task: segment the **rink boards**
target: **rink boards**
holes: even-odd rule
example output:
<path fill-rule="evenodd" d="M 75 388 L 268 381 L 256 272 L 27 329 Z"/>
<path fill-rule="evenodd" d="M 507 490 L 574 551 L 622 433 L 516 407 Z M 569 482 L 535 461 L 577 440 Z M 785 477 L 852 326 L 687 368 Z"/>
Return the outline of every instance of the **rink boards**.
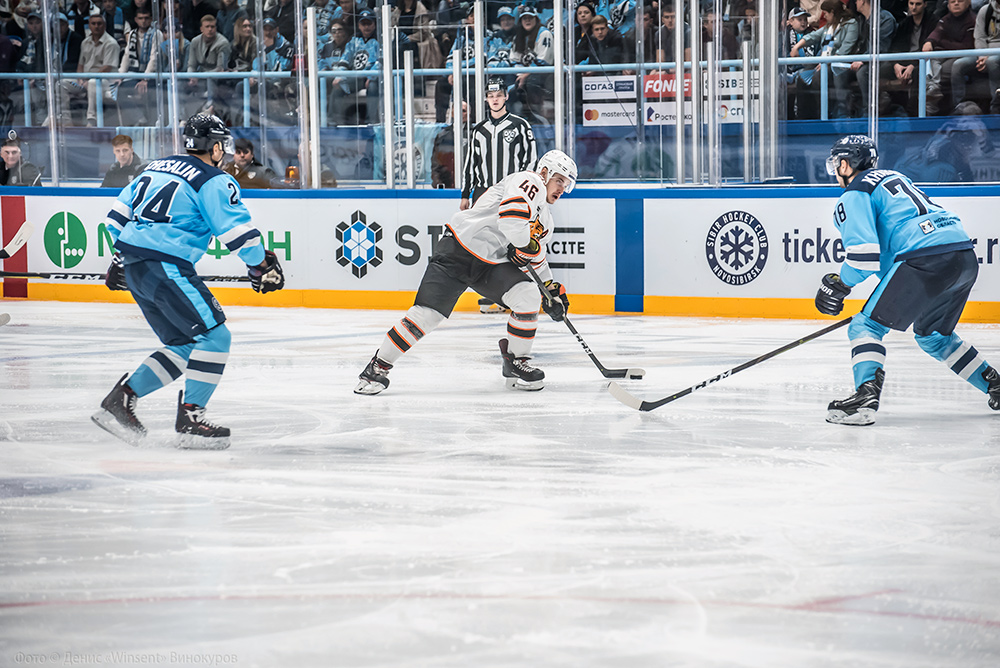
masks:
<path fill-rule="evenodd" d="M 821 275 L 839 270 L 844 251 L 831 216 L 838 188 L 726 189 L 724 197 L 709 189 L 580 188 L 553 207 L 555 230 L 546 245 L 555 276 L 567 286 L 574 311 L 593 313 L 634 312 L 669 315 L 772 317 L 816 317 L 813 300 Z M 326 191 L 314 193 L 247 191 L 243 197 L 268 247 L 278 255 L 286 275 L 286 290 L 264 296 L 253 293 L 246 284 L 212 284 L 222 304 L 397 309 L 410 305 L 427 261 L 458 203 L 456 191 Z M 0 199 L 4 242 L 8 240 L 23 220 L 35 222 L 36 230 L 24 252 L 4 262 L 5 271 L 104 273 L 112 251 L 103 222 L 114 197 L 104 190 L 46 189 L 8 188 Z M 995 223 L 995 205 L 1000 187 L 927 188 L 927 194 L 936 202 L 958 213 L 975 244 L 981 265 L 980 277 L 964 316 L 967 321 L 1000 322 L 1000 230 Z M 33 279 L 4 279 L 4 296 L 45 300 L 124 301 L 130 296 L 109 292 L 98 279 Z M 197 266 L 201 275 L 244 276 L 245 265 L 215 242 Z M 458 308 L 476 309 L 476 297 L 467 292 Z M 872 286 L 861 285 L 851 297 L 864 298 Z"/>

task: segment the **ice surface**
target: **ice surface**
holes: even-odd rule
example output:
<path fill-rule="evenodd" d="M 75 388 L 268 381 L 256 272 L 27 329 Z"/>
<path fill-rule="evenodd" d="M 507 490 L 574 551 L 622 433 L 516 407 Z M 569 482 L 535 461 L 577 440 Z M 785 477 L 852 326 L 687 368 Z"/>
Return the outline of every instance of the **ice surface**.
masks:
<path fill-rule="evenodd" d="M 496 341 L 504 332 L 505 316 L 459 313 L 398 362 L 388 391 L 374 398 L 352 395 L 355 380 L 399 312 L 226 308 L 235 345 L 222 383 L 209 407 L 209 418 L 233 429 L 233 447 L 223 452 L 180 451 L 170 446 L 178 383 L 142 400 L 138 412 L 152 433 L 143 447 L 132 448 L 93 426 L 88 417 L 122 373 L 133 370 L 158 343 L 133 305 L 3 302 L 13 321 L 0 330 L 0 665 L 313 667 L 762 667 L 996 667 L 1000 662 L 1000 416 L 987 409 L 985 397 L 919 351 L 908 334 L 890 334 L 886 387 L 875 427 L 839 427 L 823 422 L 827 401 L 852 393 L 846 331 L 835 332 L 648 414 L 632 411 L 606 393 L 606 382 L 563 326 L 542 318 L 534 362 L 547 372 L 548 387 L 538 394 L 504 390 Z M 578 316 L 573 321 L 605 366 L 646 368 L 646 380 L 621 383 L 644 398 L 658 399 L 825 326 L 829 323 Z M 966 326 L 959 331 L 988 357 L 1000 362 L 1000 326 Z"/>

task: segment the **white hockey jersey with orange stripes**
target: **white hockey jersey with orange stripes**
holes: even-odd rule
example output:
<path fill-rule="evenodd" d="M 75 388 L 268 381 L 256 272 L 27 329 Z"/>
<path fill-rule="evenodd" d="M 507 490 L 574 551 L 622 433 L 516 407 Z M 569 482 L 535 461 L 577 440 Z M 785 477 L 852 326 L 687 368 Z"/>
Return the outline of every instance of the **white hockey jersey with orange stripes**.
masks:
<path fill-rule="evenodd" d="M 552 280 L 552 275 L 545 256 L 545 245 L 554 224 L 546 200 L 546 188 L 540 176 L 534 171 L 521 171 L 508 176 L 487 190 L 471 208 L 454 214 L 448 226 L 458 242 L 470 253 L 487 263 L 496 264 L 507 261 L 507 246 L 524 247 L 528 245 L 531 238 L 536 239 L 542 249 L 538 259 L 531 264 L 543 281 Z"/>

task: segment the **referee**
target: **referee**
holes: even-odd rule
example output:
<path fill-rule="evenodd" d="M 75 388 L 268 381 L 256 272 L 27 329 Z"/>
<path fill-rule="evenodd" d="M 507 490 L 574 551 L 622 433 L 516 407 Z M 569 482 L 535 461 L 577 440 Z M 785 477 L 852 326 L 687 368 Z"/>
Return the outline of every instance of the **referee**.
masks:
<path fill-rule="evenodd" d="M 508 112 L 506 87 L 502 77 L 494 76 L 489 78 L 486 89 L 486 100 L 489 107 L 489 116 L 471 130 L 471 148 L 465 161 L 462 197 L 459 209 L 466 210 L 490 187 L 514 172 L 533 169 L 537 159 L 537 151 L 535 141 L 530 125 L 522 118 Z"/>

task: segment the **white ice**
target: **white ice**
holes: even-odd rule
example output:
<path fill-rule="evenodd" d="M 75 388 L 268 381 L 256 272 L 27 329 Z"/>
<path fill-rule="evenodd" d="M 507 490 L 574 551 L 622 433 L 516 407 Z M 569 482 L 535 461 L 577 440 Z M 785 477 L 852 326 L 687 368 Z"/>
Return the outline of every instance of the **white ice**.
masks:
<path fill-rule="evenodd" d="M 538 394 L 504 390 L 497 347 L 505 316 L 458 313 L 399 361 L 380 397 L 355 396 L 351 388 L 398 312 L 227 308 L 234 344 L 223 382 L 209 406 L 209 418 L 234 429 L 233 446 L 222 452 L 181 451 L 170 446 L 178 383 L 141 400 L 138 412 L 152 433 L 143 447 L 130 447 L 95 427 L 88 418 L 117 379 L 159 346 L 135 306 L 4 301 L 0 305 L 13 319 L 0 330 L 0 665 L 319 667 L 527 667 L 994 668 L 1000 664 L 1000 414 L 989 410 L 985 396 L 919 351 L 909 334 L 890 334 L 886 385 L 876 426 L 860 428 L 825 424 L 825 405 L 852 392 L 846 331 L 842 329 L 647 414 L 634 411 L 613 400 L 602 377 L 564 326 L 542 318 L 534 362 L 547 373 L 548 387 Z M 643 398 L 661 398 L 825 326 L 828 322 L 577 316 L 574 323 L 606 366 L 646 368 L 646 380 L 622 383 Z M 1000 326 L 963 325 L 960 334 L 1000 363 Z"/>

